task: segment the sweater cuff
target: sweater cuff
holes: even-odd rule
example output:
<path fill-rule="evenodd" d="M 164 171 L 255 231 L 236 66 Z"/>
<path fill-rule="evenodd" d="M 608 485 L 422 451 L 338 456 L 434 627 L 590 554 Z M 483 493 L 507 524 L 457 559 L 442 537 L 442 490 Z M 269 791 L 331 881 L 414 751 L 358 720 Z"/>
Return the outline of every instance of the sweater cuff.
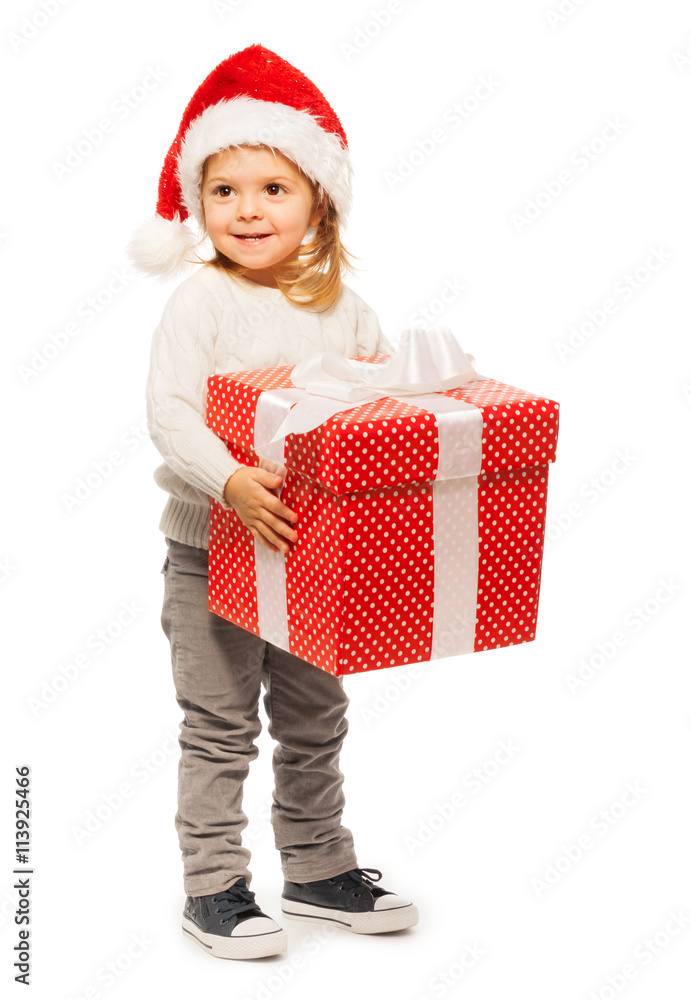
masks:
<path fill-rule="evenodd" d="M 229 460 L 234 464 L 228 473 L 219 489 L 216 493 L 212 493 L 213 498 L 218 501 L 222 508 L 227 511 L 230 511 L 234 509 L 225 499 L 224 493 L 225 487 L 228 481 L 237 471 L 245 466 L 234 459 Z"/>

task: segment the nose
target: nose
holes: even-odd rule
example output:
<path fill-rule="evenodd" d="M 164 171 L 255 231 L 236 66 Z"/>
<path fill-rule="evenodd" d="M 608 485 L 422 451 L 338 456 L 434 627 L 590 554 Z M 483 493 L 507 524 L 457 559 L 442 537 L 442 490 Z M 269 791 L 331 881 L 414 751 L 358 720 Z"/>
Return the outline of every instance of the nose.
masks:
<path fill-rule="evenodd" d="M 251 192 L 245 192 L 236 197 L 235 207 L 238 220 L 245 221 L 261 218 L 262 216 L 261 204 L 255 193 Z"/>

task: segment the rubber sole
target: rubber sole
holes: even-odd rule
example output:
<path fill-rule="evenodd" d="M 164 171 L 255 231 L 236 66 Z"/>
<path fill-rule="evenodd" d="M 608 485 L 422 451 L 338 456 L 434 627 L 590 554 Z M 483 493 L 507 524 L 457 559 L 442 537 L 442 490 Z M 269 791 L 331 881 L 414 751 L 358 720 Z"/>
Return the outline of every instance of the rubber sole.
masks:
<path fill-rule="evenodd" d="M 285 918 L 312 923 L 320 923 L 339 926 L 356 933 L 366 934 L 381 933 L 400 930 L 413 926 L 418 923 L 419 916 L 417 907 L 412 904 L 396 908 L 359 913 L 350 913 L 286 899 L 282 899 L 282 914 Z"/>
<path fill-rule="evenodd" d="M 225 937 L 205 932 L 183 915 L 182 928 L 184 934 L 196 943 L 206 952 L 216 957 L 227 959 L 250 959 L 270 956 L 286 951 L 288 942 L 287 933 L 282 929 L 263 934 L 239 937 Z"/>

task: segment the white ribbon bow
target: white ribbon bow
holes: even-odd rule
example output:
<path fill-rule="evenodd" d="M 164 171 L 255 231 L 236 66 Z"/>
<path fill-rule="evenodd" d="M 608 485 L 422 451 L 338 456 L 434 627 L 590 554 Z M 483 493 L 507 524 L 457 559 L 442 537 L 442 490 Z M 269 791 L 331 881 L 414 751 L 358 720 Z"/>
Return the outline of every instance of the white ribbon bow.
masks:
<path fill-rule="evenodd" d="M 295 366 L 292 375 L 293 384 L 312 394 L 343 400 L 360 402 L 377 399 L 389 395 L 409 395 L 442 391 L 455 388 L 474 379 L 477 373 L 448 326 L 430 330 L 418 329 L 405 330 L 402 334 L 398 351 L 385 361 L 375 364 L 345 358 L 331 350 L 310 356 Z"/>
<path fill-rule="evenodd" d="M 364 362 L 345 358 L 331 350 L 311 355 L 295 366 L 291 376 L 293 385 L 307 393 L 290 410 L 269 441 L 261 432 L 254 447 L 275 443 L 292 433 L 304 433 L 315 428 L 335 414 L 386 396 L 401 397 L 443 392 L 474 380 L 478 376 L 472 364 L 474 358 L 464 352 L 449 327 L 431 329 L 412 329 L 403 331 L 398 350 L 387 360 L 377 363 Z"/>

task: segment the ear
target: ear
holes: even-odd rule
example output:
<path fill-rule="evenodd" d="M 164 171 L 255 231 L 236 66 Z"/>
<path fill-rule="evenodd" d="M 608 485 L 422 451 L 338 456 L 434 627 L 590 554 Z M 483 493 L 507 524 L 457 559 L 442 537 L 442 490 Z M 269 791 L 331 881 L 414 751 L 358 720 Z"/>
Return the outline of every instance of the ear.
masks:
<path fill-rule="evenodd" d="M 318 226 L 325 214 L 329 204 L 328 199 L 325 195 L 315 206 L 313 209 L 309 219 L 309 225 L 314 227 Z"/>

